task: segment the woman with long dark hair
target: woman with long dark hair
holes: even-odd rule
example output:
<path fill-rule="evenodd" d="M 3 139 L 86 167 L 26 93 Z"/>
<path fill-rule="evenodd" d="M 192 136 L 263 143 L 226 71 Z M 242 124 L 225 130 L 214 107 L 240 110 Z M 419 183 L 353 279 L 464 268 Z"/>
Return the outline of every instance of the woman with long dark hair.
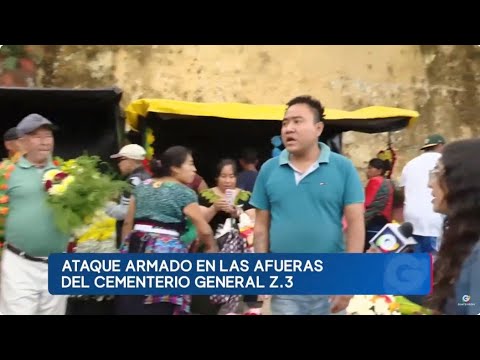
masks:
<path fill-rule="evenodd" d="M 213 231 L 205 220 L 198 202 L 197 194 L 185 185 L 193 180 L 196 170 L 190 150 L 181 146 L 175 146 L 168 149 L 157 159 L 152 160 L 151 169 L 153 177 L 136 187 L 132 196 L 129 209 L 123 227 L 122 233 L 124 241 L 121 248 L 123 253 L 187 253 L 189 244 L 182 240 L 182 235 L 185 231 L 186 219 L 190 219 L 195 226 L 200 240 L 205 246 L 207 251 L 217 251 L 217 246 L 213 237 Z M 117 314 L 142 314 L 163 315 L 186 314 L 190 313 L 191 297 L 179 295 L 146 296 L 120 296 L 116 298 Z"/>
<path fill-rule="evenodd" d="M 436 168 L 431 172 L 429 184 L 432 190 L 434 211 L 446 215 L 441 243 L 434 265 L 434 284 L 432 294 L 427 299 L 426 305 L 432 309 L 444 314 L 471 315 L 480 314 L 480 168 L 477 157 L 480 152 L 480 139 L 470 139 L 454 142 L 446 146 Z"/>
<path fill-rule="evenodd" d="M 480 170 L 477 157 L 480 152 L 480 139 L 469 139 L 450 143 L 444 149 L 443 153 L 436 166 L 430 173 L 429 186 L 432 190 L 433 198 L 432 202 L 434 211 L 441 214 L 446 215 L 441 243 L 433 265 L 434 272 L 432 293 L 427 296 L 406 296 L 411 300 L 433 310 L 435 314 L 456 315 L 478 315 L 480 311 L 480 183 Z M 376 248 L 371 247 L 369 252 L 379 252 Z"/>

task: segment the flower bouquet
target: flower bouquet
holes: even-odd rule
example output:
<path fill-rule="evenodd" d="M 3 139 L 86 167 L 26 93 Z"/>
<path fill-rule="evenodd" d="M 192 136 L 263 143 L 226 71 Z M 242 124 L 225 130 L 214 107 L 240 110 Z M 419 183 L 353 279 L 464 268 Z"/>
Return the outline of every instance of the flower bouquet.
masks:
<path fill-rule="evenodd" d="M 72 234 L 79 229 L 85 226 L 89 218 L 92 218 L 99 209 L 103 209 L 107 201 L 115 197 L 128 186 L 123 181 L 113 180 L 112 176 L 100 172 L 98 166 L 101 163 L 99 157 L 83 155 L 75 159 L 64 161 L 58 158 L 55 160 L 59 167 L 58 169 L 52 169 L 45 172 L 43 179 L 44 186 L 49 195 L 46 201 L 53 211 L 54 219 L 59 230 L 67 234 Z"/>
<path fill-rule="evenodd" d="M 73 234 L 75 245 L 72 252 L 81 253 L 113 253 L 118 252 L 116 245 L 116 220 L 108 216 L 104 209 L 99 209 L 90 217 L 86 219 L 84 225 L 76 229 Z M 113 302 L 114 296 L 78 295 L 69 297 L 68 306 L 68 313 L 72 315 L 76 315 L 113 314 Z"/>
<path fill-rule="evenodd" d="M 98 171 L 99 158 L 95 157 L 82 156 L 76 159 L 65 161 L 57 158 L 59 169 L 47 171 L 44 176 L 45 189 L 49 193 L 48 202 L 54 212 L 55 220 L 61 230 L 72 235 L 74 239 L 73 253 L 114 253 L 118 251 L 116 247 L 116 220 L 108 216 L 105 211 L 106 203 L 128 187 L 126 183 L 114 180 L 109 175 L 103 174 Z M 114 296 L 80 295 L 82 296 L 71 296 L 68 301 L 67 314 L 74 315 L 114 314 Z"/>
<path fill-rule="evenodd" d="M 405 298 L 400 296 L 384 295 L 357 295 L 352 297 L 346 309 L 347 315 L 409 315 L 420 314 L 424 315 L 431 314 L 429 310 L 411 302 Z"/>

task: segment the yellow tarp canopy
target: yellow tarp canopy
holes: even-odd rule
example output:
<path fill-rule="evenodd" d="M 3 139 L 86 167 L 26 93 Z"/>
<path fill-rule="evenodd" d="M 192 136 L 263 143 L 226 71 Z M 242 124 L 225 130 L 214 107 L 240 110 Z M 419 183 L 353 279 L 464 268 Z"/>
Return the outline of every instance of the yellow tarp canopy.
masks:
<path fill-rule="evenodd" d="M 125 110 L 127 123 L 135 130 L 138 130 L 138 120 L 139 116 L 145 117 L 150 112 L 156 113 L 195 116 L 213 117 L 229 119 L 252 120 L 282 120 L 286 109 L 286 105 L 261 105 L 234 103 L 207 103 L 191 102 L 163 99 L 139 99 L 129 104 Z M 404 118 L 409 119 L 408 124 L 411 125 L 419 116 L 418 112 L 411 110 L 390 107 L 376 106 L 372 106 L 353 111 L 346 111 L 334 109 L 325 109 L 325 120 L 367 120 L 376 119 L 379 121 L 390 118 Z"/>

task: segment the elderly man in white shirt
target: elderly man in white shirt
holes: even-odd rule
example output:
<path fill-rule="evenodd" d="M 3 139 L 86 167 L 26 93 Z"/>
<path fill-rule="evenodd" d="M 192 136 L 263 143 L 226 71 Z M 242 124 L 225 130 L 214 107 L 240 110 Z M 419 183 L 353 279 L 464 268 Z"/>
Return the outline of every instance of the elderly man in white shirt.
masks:
<path fill-rule="evenodd" d="M 438 239 L 441 234 L 444 220 L 443 216 L 433 211 L 431 190 L 428 186 L 430 173 L 434 168 L 438 160 L 441 156 L 441 152 L 446 142 L 443 136 L 436 134 L 428 137 L 420 149 L 424 152 L 407 163 L 402 172 L 400 184 L 404 191 L 405 200 L 404 205 L 404 222 L 410 222 L 413 226 L 413 236 L 418 243 L 415 250 L 417 252 L 435 253 L 438 248 Z"/>

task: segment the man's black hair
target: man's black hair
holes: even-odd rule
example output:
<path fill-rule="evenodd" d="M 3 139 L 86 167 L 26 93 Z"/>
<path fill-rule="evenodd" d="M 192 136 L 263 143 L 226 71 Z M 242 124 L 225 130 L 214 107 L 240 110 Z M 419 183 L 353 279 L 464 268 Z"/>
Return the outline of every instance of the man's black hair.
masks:
<path fill-rule="evenodd" d="M 290 107 L 297 104 L 305 104 L 309 106 L 313 111 L 314 115 L 314 121 L 317 122 L 323 121 L 325 116 L 324 112 L 325 110 L 320 101 L 308 95 L 301 95 L 303 96 L 298 96 L 290 100 L 287 104 L 288 107 Z"/>

